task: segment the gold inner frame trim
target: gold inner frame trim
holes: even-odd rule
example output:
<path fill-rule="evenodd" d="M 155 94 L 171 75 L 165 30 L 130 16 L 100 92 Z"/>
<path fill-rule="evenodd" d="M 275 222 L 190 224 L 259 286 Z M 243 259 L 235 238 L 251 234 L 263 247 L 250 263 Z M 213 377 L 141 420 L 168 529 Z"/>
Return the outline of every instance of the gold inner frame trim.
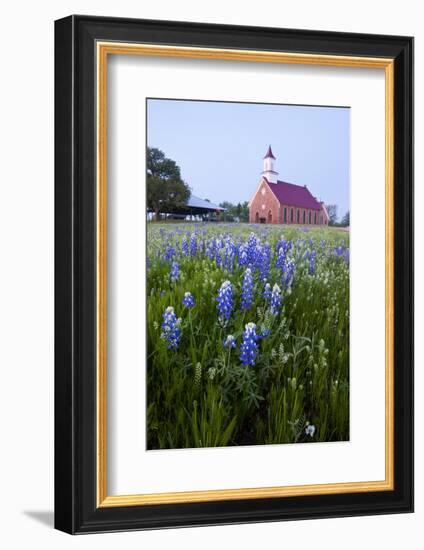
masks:
<path fill-rule="evenodd" d="M 394 489 L 394 60 L 389 58 L 360 57 L 209 48 L 171 46 L 100 41 L 96 43 L 97 65 L 97 215 L 97 339 L 96 343 L 97 377 L 97 447 L 96 451 L 97 465 L 97 507 L 137 506 L 153 504 L 165 504 L 280 497 L 386 491 Z M 128 55 L 236 61 L 379 69 L 385 70 L 385 283 L 385 480 L 373 481 L 234 489 L 108 496 L 107 491 L 107 63 L 109 55 Z"/>

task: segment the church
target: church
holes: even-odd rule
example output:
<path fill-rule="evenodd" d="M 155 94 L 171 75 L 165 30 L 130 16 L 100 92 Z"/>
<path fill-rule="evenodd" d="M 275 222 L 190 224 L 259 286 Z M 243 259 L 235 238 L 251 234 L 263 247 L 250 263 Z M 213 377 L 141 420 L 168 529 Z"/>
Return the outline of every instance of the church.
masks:
<path fill-rule="evenodd" d="M 255 192 L 249 202 L 249 223 L 283 224 L 318 225 L 328 226 L 329 218 L 325 205 L 311 194 L 306 185 L 302 186 L 278 180 L 278 173 L 275 169 L 275 158 L 270 145 L 264 159 L 264 169 Z"/>

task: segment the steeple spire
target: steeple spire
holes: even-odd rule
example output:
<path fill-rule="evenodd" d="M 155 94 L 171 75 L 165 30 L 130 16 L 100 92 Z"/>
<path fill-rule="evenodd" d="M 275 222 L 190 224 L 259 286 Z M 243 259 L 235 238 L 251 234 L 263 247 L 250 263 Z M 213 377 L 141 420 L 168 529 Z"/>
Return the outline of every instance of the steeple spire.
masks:
<path fill-rule="evenodd" d="M 276 160 L 276 158 L 273 154 L 272 149 L 270 144 L 267 151 L 267 152 L 264 158 L 264 159 L 268 158 L 272 158 L 272 159 Z"/>
<path fill-rule="evenodd" d="M 273 153 L 270 144 L 263 160 L 264 162 L 264 170 L 263 168 L 262 176 L 266 178 L 269 183 L 277 183 L 278 179 L 278 172 L 274 168 L 274 162 L 276 158 Z"/>

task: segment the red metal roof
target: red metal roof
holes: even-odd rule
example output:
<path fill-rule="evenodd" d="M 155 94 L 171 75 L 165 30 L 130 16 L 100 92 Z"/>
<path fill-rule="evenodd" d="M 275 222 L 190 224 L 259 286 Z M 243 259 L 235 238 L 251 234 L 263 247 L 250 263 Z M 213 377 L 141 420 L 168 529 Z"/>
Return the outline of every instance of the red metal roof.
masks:
<path fill-rule="evenodd" d="M 281 181 L 277 181 L 277 183 L 271 183 L 264 177 L 272 191 L 281 204 L 317 210 L 321 210 L 321 204 L 309 191 L 306 186 L 301 186 L 286 182 Z"/>
<path fill-rule="evenodd" d="M 267 158 L 273 158 L 275 161 L 276 159 L 275 155 L 274 157 L 270 144 L 269 146 L 266 154 L 264 158 L 264 159 Z"/>

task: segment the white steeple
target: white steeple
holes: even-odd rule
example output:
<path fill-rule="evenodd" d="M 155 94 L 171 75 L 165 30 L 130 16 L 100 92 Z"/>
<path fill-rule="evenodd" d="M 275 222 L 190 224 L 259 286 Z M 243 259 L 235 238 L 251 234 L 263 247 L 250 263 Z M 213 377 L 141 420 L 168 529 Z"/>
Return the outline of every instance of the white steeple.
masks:
<path fill-rule="evenodd" d="M 278 173 L 274 167 L 274 162 L 276 159 L 273 154 L 271 147 L 271 145 L 269 145 L 267 152 L 264 158 L 264 169 L 261 175 L 266 178 L 269 183 L 277 183 L 278 179 Z"/>

